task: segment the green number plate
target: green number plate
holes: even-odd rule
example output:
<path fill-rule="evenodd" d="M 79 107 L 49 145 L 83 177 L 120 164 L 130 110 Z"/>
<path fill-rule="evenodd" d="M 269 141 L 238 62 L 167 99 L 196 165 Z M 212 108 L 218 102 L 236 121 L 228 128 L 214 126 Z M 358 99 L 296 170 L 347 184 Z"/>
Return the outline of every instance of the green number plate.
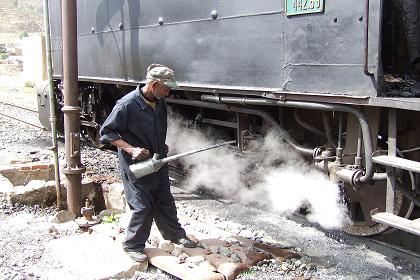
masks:
<path fill-rule="evenodd" d="M 285 11 L 287 16 L 298 15 L 313 13 L 319 13 L 323 12 L 324 8 L 324 0 L 285 0 Z"/>

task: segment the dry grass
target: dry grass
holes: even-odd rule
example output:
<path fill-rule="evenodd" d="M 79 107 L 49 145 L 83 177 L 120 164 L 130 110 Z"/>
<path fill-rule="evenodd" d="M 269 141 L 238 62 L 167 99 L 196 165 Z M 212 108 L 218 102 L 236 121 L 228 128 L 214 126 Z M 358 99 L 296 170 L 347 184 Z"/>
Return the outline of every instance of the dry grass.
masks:
<path fill-rule="evenodd" d="M 0 102 L 10 102 L 11 99 L 13 99 L 13 104 L 24 106 L 33 109 L 37 109 L 37 97 L 35 88 L 31 88 L 25 87 L 25 81 L 21 74 L 13 76 L 7 75 L 0 75 Z"/>
<path fill-rule="evenodd" d="M 39 32 L 43 31 L 44 26 L 43 21 L 43 0 L 0 0 L 0 13 L 1 15 L 0 20 L 1 32 L 19 33 L 28 32 Z"/>

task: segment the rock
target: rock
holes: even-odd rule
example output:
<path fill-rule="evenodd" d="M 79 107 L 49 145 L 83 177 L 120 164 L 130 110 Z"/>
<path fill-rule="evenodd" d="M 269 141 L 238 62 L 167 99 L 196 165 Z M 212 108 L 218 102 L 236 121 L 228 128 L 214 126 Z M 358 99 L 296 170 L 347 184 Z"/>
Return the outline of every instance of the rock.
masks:
<path fill-rule="evenodd" d="M 162 240 L 159 244 L 159 249 L 161 249 L 168 253 L 170 253 L 175 249 L 174 244 L 167 240 Z"/>
<path fill-rule="evenodd" d="M 75 220 L 76 216 L 76 215 L 69 211 L 65 210 L 62 210 L 55 214 L 51 220 L 52 223 L 56 223 L 61 224 L 59 223 L 64 223 Z"/>
<path fill-rule="evenodd" d="M 240 263 L 241 261 L 241 260 L 240 256 L 236 253 L 232 253 L 230 256 L 230 258 L 232 261 L 232 262 L 236 263 Z"/>
<path fill-rule="evenodd" d="M 200 269 L 201 269 L 208 271 L 215 272 L 218 270 L 208 261 L 206 260 L 202 262 L 198 265 Z"/>
<path fill-rule="evenodd" d="M 36 204 L 41 205 L 53 205 L 56 200 L 56 192 L 54 187 L 45 184 L 46 181 L 34 180 L 29 182 L 27 186 L 16 186 L 14 189 L 14 193 L 10 193 L 9 199 L 12 204 L 34 205 Z"/>
<path fill-rule="evenodd" d="M 150 244 L 155 247 L 158 247 L 160 242 L 159 238 L 155 236 L 150 236 L 148 240 L 147 240 L 149 244 Z"/>
<path fill-rule="evenodd" d="M 289 269 L 287 264 L 286 263 L 282 263 L 281 268 L 282 271 L 287 271 Z"/>
<path fill-rule="evenodd" d="M 122 213 L 128 211 L 129 209 L 128 205 L 125 198 L 124 189 L 122 184 L 120 183 L 115 183 L 111 184 L 104 184 L 102 185 L 102 189 L 104 197 L 106 209 L 111 209 L 120 213 Z"/>
<path fill-rule="evenodd" d="M 233 253 L 232 252 L 229 248 L 223 246 L 219 246 L 221 247 L 218 247 L 219 254 L 224 255 L 222 256 L 231 257 L 229 256 Z"/>
<path fill-rule="evenodd" d="M 172 250 L 171 254 L 177 257 L 181 254 L 182 254 L 182 252 L 181 248 L 176 247 Z"/>
<path fill-rule="evenodd" d="M 204 254 L 208 255 L 212 254 L 212 253 L 211 249 L 207 248 L 205 249 L 204 250 Z"/>
<path fill-rule="evenodd" d="M 195 265 L 199 265 L 200 263 L 205 261 L 205 258 L 202 256 L 191 256 L 189 257 L 188 257 L 186 261 Z"/>
<path fill-rule="evenodd" d="M 178 256 L 177 263 L 185 263 L 188 257 L 188 255 L 184 253 L 182 253 Z"/>
<path fill-rule="evenodd" d="M 213 254 L 220 254 L 221 251 L 220 250 L 219 246 L 213 245 L 206 248 L 210 249 Z"/>

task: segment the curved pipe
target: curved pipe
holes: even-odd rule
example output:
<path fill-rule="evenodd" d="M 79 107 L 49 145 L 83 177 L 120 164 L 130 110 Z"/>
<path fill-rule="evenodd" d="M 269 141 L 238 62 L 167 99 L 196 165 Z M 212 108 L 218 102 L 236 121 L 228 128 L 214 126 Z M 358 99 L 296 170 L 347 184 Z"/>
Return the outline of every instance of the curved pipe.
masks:
<path fill-rule="evenodd" d="M 324 125 L 326 137 L 327 137 L 327 140 L 331 147 L 335 149 L 337 148 L 337 145 L 334 144 L 334 142 L 332 134 L 331 126 L 329 120 L 329 118 L 326 112 L 322 112 L 323 125 Z"/>
<path fill-rule="evenodd" d="M 188 105 L 192 106 L 208 108 L 227 111 L 242 113 L 247 114 L 258 115 L 266 121 L 272 126 L 279 131 L 284 140 L 296 150 L 305 155 L 309 156 L 313 156 L 314 150 L 309 148 L 306 148 L 296 143 L 294 139 L 290 137 L 288 133 L 276 122 L 274 118 L 267 113 L 263 111 L 254 109 L 242 108 L 231 106 L 224 104 L 216 104 L 207 102 L 192 100 L 175 99 L 171 98 L 165 98 L 166 102 L 176 104 Z"/>
<path fill-rule="evenodd" d="M 310 131 L 316 134 L 325 138 L 327 137 L 324 132 L 317 128 L 309 124 L 301 119 L 300 115 L 299 115 L 297 110 L 295 108 L 294 112 L 294 116 L 297 123 L 301 126 L 309 131 Z"/>
<path fill-rule="evenodd" d="M 270 99 L 252 98 L 223 97 L 208 95 L 202 95 L 201 99 L 205 101 L 221 102 L 226 103 L 249 105 L 254 105 L 283 106 L 295 108 L 303 108 L 327 111 L 340 111 L 353 114 L 358 120 L 362 131 L 365 153 L 366 170 L 362 177 L 357 179 L 357 182 L 364 183 L 370 181 L 374 173 L 372 157 L 372 151 L 373 149 L 371 133 L 369 124 L 364 114 L 355 108 L 349 106 L 338 104 L 328 104 L 307 102 L 295 101 L 283 101 Z"/>

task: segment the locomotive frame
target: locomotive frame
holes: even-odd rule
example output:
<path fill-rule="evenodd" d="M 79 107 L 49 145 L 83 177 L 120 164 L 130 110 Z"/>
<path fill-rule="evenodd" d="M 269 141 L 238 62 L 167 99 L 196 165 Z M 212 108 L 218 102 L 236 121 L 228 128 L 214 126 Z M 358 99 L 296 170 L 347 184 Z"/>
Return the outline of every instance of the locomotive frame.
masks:
<path fill-rule="evenodd" d="M 308 14 L 286 15 L 285 10 L 290 1 L 263 0 L 203 1 L 198 4 L 185 0 L 166 2 L 162 0 L 85 0 L 78 2 L 79 94 L 82 134 L 93 143 L 98 144 L 98 130 L 117 100 L 139 84 L 144 84 L 146 66 L 155 62 L 169 65 L 175 70 L 180 86 L 166 102 L 200 125 L 223 126 L 238 143 L 238 148 L 243 151 L 250 136 L 262 133 L 265 126 L 269 126 L 281 132 L 286 142 L 330 176 L 331 180 L 342 184 L 349 202 L 349 209 L 354 223 L 344 230 L 349 233 L 366 236 L 387 232 L 391 222 L 371 210 L 392 213 L 404 219 L 418 218 L 419 194 L 420 150 L 419 146 L 420 110 L 420 41 L 418 16 L 420 4 L 412 0 L 394 1 L 366 1 L 359 3 L 325 1 L 323 10 Z M 55 94 L 57 98 L 58 129 L 64 130 L 62 116 L 63 96 L 60 90 L 62 80 L 61 1 L 55 0 L 50 3 L 50 16 L 53 53 Z M 40 120 L 45 127 L 49 127 L 48 92 L 39 93 Z M 418 230 L 400 223 L 391 225 L 418 234 Z M 413 19 L 404 21 L 398 15 Z"/>

